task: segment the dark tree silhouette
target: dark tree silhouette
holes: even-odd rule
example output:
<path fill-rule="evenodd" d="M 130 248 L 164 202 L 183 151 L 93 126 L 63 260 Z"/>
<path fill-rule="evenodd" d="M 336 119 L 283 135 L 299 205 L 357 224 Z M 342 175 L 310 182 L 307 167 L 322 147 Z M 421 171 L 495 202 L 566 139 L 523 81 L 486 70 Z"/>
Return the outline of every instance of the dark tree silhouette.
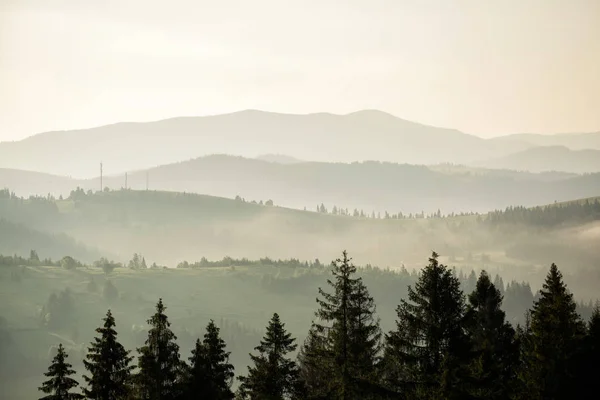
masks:
<path fill-rule="evenodd" d="M 138 364 L 139 372 L 136 378 L 138 397 L 149 400 L 171 400 L 178 399 L 182 392 L 182 374 L 184 367 L 179 355 L 179 347 L 176 342 L 177 338 L 170 328 L 170 324 L 165 313 L 166 308 L 160 298 L 156 306 L 156 312 L 147 322 L 151 326 L 144 346 L 138 349 Z"/>
<path fill-rule="evenodd" d="M 540 298 L 535 302 L 531 311 L 531 321 L 523 341 L 524 346 L 521 375 L 527 398 L 534 399 L 567 399 L 577 393 L 577 361 L 581 359 L 578 354 L 585 334 L 585 326 L 576 311 L 576 304 L 563 281 L 562 276 L 556 265 L 552 264 L 540 294 Z"/>
<path fill-rule="evenodd" d="M 511 325 L 505 321 L 505 314 L 501 307 L 503 298 L 500 292 L 491 281 L 487 273 L 482 271 L 477 281 L 475 290 L 468 296 L 467 329 L 472 341 L 475 354 L 471 372 L 474 380 L 472 393 L 474 397 L 482 399 L 506 399 L 511 396 L 518 365 L 518 348 L 515 339 L 515 332 Z"/>
<path fill-rule="evenodd" d="M 397 329 L 387 335 L 386 356 L 387 360 L 386 379 L 389 386 L 400 393 L 420 399 L 465 398 L 468 389 L 466 385 L 470 355 L 468 339 L 464 327 L 465 302 L 458 280 L 447 267 L 438 262 L 438 255 L 434 252 L 429 260 L 429 265 L 424 268 L 414 289 L 409 285 L 408 300 L 402 300 L 397 309 Z"/>
<path fill-rule="evenodd" d="M 115 330 L 115 320 L 110 310 L 108 310 L 102 327 L 95 329 L 99 336 L 95 338 L 88 350 L 88 353 L 84 362 L 85 369 L 89 371 L 90 376 L 83 375 L 88 387 L 84 392 L 88 399 L 99 400 L 115 400 L 124 399 L 130 393 L 131 381 L 131 372 L 134 367 L 130 365 L 133 358 L 129 354 L 117 339 L 117 333 Z"/>
<path fill-rule="evenodd" d="M 239 394 L 241 398 L 252 400 L 279 400 L 296 398 L 299 392 L 299 372 L 295 361 L 288 358 L 288 354 L 296 350 L 295 340 L 286 330 L 277 313 L 275 313 L 267 326 L 267 331 L 259 346 L 255 348 L 257 355 L 250 355 L 253 365 L 248 367 L 248 375 L 239 377 L 240 383 Z"/>
<path fill-rule="evenodd" d="M 65 361 L 68 357 L 62 344 L 59 344 L 58 351 L 46 373 L 44 375 L 50 379 L 44 382 L 43 383 L 39 390 L 47 395 L 39 399 L 42 400 L 75 400 L 82 399 L 85 397 L 78 393 L 71 392 L 72 389 L 76 388 L 79 384 L 76 380 L 70 377 L 75 374 L 71 364 Z"/>
<path fill-rule="evenodd" d="M 229 363 L 229 352 L 225 351 L 226 345 L 219 335 L 219 329 L 211 319 L 207 327 L 203 342 L 197 340 L 191 356 L 189 359 L 190 365 L 188 376 L 186 383 L 186 396 L 189 400 L 198 398 L 203 399 L 226 400 L 233 399 L 234 397 L 231 387 L 234 375 L 234 369 L 233 365 Z"/>

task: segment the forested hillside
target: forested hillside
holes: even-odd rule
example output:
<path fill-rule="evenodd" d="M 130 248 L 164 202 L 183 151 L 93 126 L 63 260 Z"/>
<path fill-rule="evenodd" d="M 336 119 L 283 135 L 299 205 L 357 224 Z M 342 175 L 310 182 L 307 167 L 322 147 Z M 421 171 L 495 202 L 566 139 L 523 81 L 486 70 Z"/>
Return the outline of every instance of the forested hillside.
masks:
<path fill-rule="evenodd" d="M 345 380 L 331 379 L 331 386 L 321 378 L 338 376 L 331 358 L 340 349 L 327 334 L 339 314 L 331 290 L 320 294 L 321 304 L 314 304 L 314 297 L 337 269 L 327 263 L 340 249 L 351 245 L 359 267 L 352 275 L 353 298 L 365 303 L 361 321 L 370 321 L 363 333 L 371 349 L 365 360 L 369 373 L 348 376 L 348 393 L 371 393 L 350 398 L 374 398 L 408 395 L 419 398 L 429 391 L 426 387 L 406 391 L 407 385 L 426 378 L 405 359 L 411 347 L 398 347 L 406 333 L 393 323 L 409 319 L 416 290 L 428 290 L 423 275 L 444 263 L 444 283 L 456 279 L 465 296 L 479 289 L 478 277 L 484 269 L 503 298 L 506 325 L 500 330 L 506 343 L 520 348 L 511 370 L 523 369 L 536 356 L 526 342 L 534 339 L 533 314 L 545 295 L 538 293 L 552 263 L 557 263 L 575 296 L 577 311 L 585 322 L 591 318 L 598 285 L 600 198 L 590 198 L 535 207 L 513 207 L 482 214 L 371 213 L 321 205 L 311 212 L 282 208 L 268 199 L 232 199 L 173 192 L 122 190 L 95 192 L 77 189 L 61 199 L 50 196 L 22 198 L 5 189 L 0 195 L 0 229 L 4 256 L 0 257 L 0 366 L 0 379 L 15 385 L 1 385 L 0 397 L 31 399 L 42 382 L 40 375 L 53 359 L 60 364 L 61 356 L 54 358 L 60 343 L 77 373 L 72 376 L 87 390 L 95 390 L 93 382 L 82 377 L 96 373 L 88 349 L 95 327 L 114 318 L 120 341 L 135 359 L 123 358 L 123 376 L 136 376 L 121 387 L 144 394 L 145 376 L 145 341 L 159 317 L 144 320 L 155 312 L 157 297 L 163 297 L 174 333 L 171 360 L 187 360 L 190 371 L 201 367 L 203 353 L 210 343 L 228 353 L 226 373 L 246 378 L 225 381 L 225 389 L 251 398 L 261 375 L 261 349 L 247 356 L 259 344 L 267 321 L 271 320 L 270 333 L 281 321 L 298 346 L 289 345 L 288 361 L 302 398 L 333 398 Z M 540 376 L 508 375 L 491 390 L 483 377 L 489 368 L 500 368 L 478 358 L 477 336 L 472 325 L 478 296 L 462 297 L 450 290 L 462 317 L 451 324 L 461 328 L 461 346 L 472 346 L 474 353 L 460 349 L 462 367 L 452 371 L 454 382 L 470 395 L 486 398 L 509 388 L 514 397 L 540 389 L 531 384 Z M 201 372 L 180 375 L 186 368 L 167 374 L 164 384 L 171 387 L 170 379 L 186 383 L 179 393 L 213 383 L 191 379 Z M 587 352 L 590 334 L 583 330 L 574 345 Z M 434 257 L 423 271 L 423 256 L 436 248 L 442 255 Z M 455 363 L 429 371 L 427 377 L 433 379 Z M 227 344 L 224 349 L 215 338 L 215 332 Z M 317 319 L 314 315 L 315 307 L 322 307 Z M 347 371 L 357 371 L 353 360 Z M 481 297 L 495 292 L 485 289 Z M 109 308 L 112 314 L 101 321 Z M 445 393 L 441 386 L 434 393 Z M 292 386 L 285 388 L 291 397 Z"/>
<path fill-rule="evenodd" d="M 531 206 L 594 196 L 600 194 L 600 174 L 579 175 L 558 172 L 537 174 L 526 172 L 472 168 L 459 165 L 437 164 L 432 166 L 385 163 L 373 161 L 346 163 L 318 162 L 274 163 L 263 160 L 221 155 L 212 155 L 143 170 L 117 174 L 111 173 L 112 166 L 108 161 L 104 162 L 104 176 L 101 183 L 99 177 L 99 165 L 95 164 L 95 178 L 80 180 L 15 170 L 0 170 L 0 184 L 22 196 L 51 194 L 56 197 L 67 197 L 72 189 L 78 186 L 85 190 L 112 189 L 154 190 L 195 193 L 232 198 L 238 196 L 251 200 L 272 200 L 279 205 L 292 208 L 314 210 L 315 205 L 324 204 L 327 208 L 338 207 L 363 210 L 368 213 L 433 213 L 440 209 L 443 214 L 466 212 L 485 212 L 514 205 Z"/>
<path fill-rule="evenodd" d="M 271 199 L 280 205 L 300 209 L 304 207 L 311 209 L 317 204 L 324 203 L 327 207 L 338 206 L 363 209 L 367 212 L 414 213 L 423 212 L 430 213 L 441 209 L 443 213 L 458 212 L 484 212 L 513 205 L 530 206 L 593 196 L 600 194 L 600 174 L 570 176 L 565 174 L 562 179 L 549 180 L 547 175 L 482 169 L 443 171 L 436 167 L 368 161 L 357 163 L 326 163 L 306 162 L 282 165 L 263 161 L 220 155 L 216 155 L 128 174 L 128 188 L 143 190 L 148 185 L 154 190 L 186 191 L 232 198 L 238 195 L 250 199 Z M 104 184 L 113 190 L 124 186 L 124 175 L 104 180 Z M 100 181 L 94 180 L 93 191 L 98 189 Z"/>
<path fill-rule="evenodd" d="M 509 208 L 505 211 L 479 215 L 445 216 L 441 214 L 427 215 L 393 215 L 364 213 L 365 217 L 321 212 L 299 211 L 242 199 L 235 200 L 190 194 L 165 192 L 124 190 L 94 193 L 75 190 L 67 199 L 38 198 L 24 199 L 7 194 L 0 201 L 0 218 L 44 232 L 66 234 L 123 262 L 131 257 L 132 252 L 142 253 L 159 264 L 173 266 L 184 260 L 219 259 L 226 255 L 237 258 L 248 257 L 257 259 L 267 256 L 276 258 L 327 259 L 340 248 L 352 246 L 357 262 L 398 268 L 404 265 L 408 268 L 418 267 L 423 254 L 436 247 L 447 258 L 466 266 L 481 261 L 487 266 L 517 279 L 529 279 L 539 268 L 552 262 L 568 265 L 569 272 L 589 268 L 598 263 L 598 202 L 557 204 L 546 208 Z M 20 253 L 21 246 L 5 250 Z"/>
<path fill-rule="evenodd" d="M 0 254 L 17 254 L 21 255 L 28 254 L 32 248 L 38 249 L 43 254 L 47 257 L 56 259 L 66 255 L 70 254 L 79 259 L 88 260 L 92 260 L 98 258 L 101 253 L 95 249 L 84 245 L 64 234 L 58 233 L 53 234 L 39 231 L 8 221 L 4 219 L 0 219 Z"/>
<path fill-rule="evenodd" d="M 545 280 L 541 293 L 528 285 L 477 271 L 459 271 L 441 264 L 436 253 L 421 271 L 391 271 L 368 266 L 356 268 L 346 254 L 330 265 L 319 261 L 227 259 L 181 263 L 176 269 L 165 269 L 136 254 L 125 266 L 103 259 L 89 265 L 66 259 L 49 265 L 32 252 L 28 258 L 0 257 L 0 288 L 5 297 L 0 306 L 0 365 L 13 367 L 0 370 L 1 389 L 0 394 L 12 399 L 31 398 L 44 380 L 41 374 L 49 364 L 71 363 L 80 386 L 69 388 L 74 393 L 106 390 L 106 385 L 114 385 L 135 398 L 142 398 L 149 385 L 161 385 L 168 396 L 179 399 L 189 390 L 198 393 L 216 388 L 246 398 L 256 398 L 266 390 L 282 390 L 285 398 L 338 398 L 337 391 L 344 391 L 347 399 L 384 398 L 439 396 L 459 390 L 459 395 L 526 399 L 538 390 L 549 393 L 566 388 L 587 391 L 593 358 L 579 359 L 577 354 L 595 357 L 595 331 L 600 315 L 590 302 L 579 303 L 566 292 L 562 275 L 555 266 L 544 268 L 536 288 Z M 273 350 L 283 348 L 287 361 L 280 365 L 287 375 L 284 386 L 269 387 L 270 374 L 280 370 L 263 366 Z M 432 339 L 424 349 L 441 358 L 428 371 L 417 368 L 411 361 L 416 354 L 417 335 Z M 155 376 L 147 364 L 154 362 L 155 349 L 169 349 L 161 374 Z M 107 359 L 106 346 L 115 346 L 107 330 L 113 330 L 124 347 L 118 359 Z M 568 372 L 536 361 L 541 356 L 569 362 Z M 229 371 L 225 376 L 199 373 L 212 361 Z M 565 382 L 558 388 L 536 386 L 549 373 Z M 451 374 L 453 385 L 432 384 L 445 374 Z M 434 318 L 453 328 L 437 331 L 432 323 Z M 552 327 L 553 318 L 564 318 L 568 326 Z M 109 367 L 123 372 L 102 381 Z M 486 374 L 497 369 L 507 372 L 486 379 Z M 203 357 L 205 351 L 217 351 L 218 358 Z M 51 383 L 43 384 L 50 394 L 58 388 Z M 289 337 L 288 347 L 273 342 Z M 552 347 L 560 339 L 569 347 Z M 538 332 L 552 332 L 552 337 L 539 336 Z M 435 307 L 440 299 L 444 299 L 444 308 Z M 572 278 L 563 278 L 572 289 Z"/>

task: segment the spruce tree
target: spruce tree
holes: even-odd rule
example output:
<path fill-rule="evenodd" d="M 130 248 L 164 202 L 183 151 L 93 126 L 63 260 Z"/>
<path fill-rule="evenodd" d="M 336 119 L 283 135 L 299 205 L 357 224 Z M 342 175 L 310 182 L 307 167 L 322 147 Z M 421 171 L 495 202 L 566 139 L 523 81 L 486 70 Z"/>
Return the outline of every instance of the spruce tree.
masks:
<path fill-rule="evenodd" d="M 355 277 L 356 269 L 345 250 L 341 258 L 332 262 L 332 279 L 326 280 L 332 290 L 330 294 L 319 287 L 320 298 L 316 299 L 319 306 L 316 315 L 318 320 L 315 322 L 313 335 L 318 335 L 323 346 L 320 356 L 323 363 L 330 367 L 329 388 L 320 390 L 327 392 L 331 399 L 370 398 L 373 393 L 379 389 L 376 382 L 381 346 L 380 342 L 381 334 L 374 301 L 360 277 Z"/>
<path fill-rule="evenodd" d="M 500 292 L 491 281 L 487 273 L 482 271 L 477 281 L 475 290 L 468 296 L 467 326 L 475 354 L 471 372 L 474 378 L 472 394 L 477 398 L 486 399 L 509 399 L 516 376 L 515 372 L 518 362 L 518 351 L 515 340 L 515 332 L 511 325 L 505 321 L 505 314 L 501 307 L 503 298 Z"/>
<path fill-rule="evenodd" d="M 88 350 L 84 364 L 85 368 L 90 372 L 91 376 L 84 376 L 88 388 L 83 390 L 88 399 L 99 400 L 113 400 L 124 399 L 130 391 L 131 377 L 131 372 L 134 367 L 130 365 L 132 358 L 129 353 L 117 340 L 117 333 L 115 330 L 115 320 L 110 310 L 108 310 L 102 327 L 95 329 L 99 336 L 95 338 Z"/>
<path fill-rule="evenodd" d="M 362 399 L 370 399 L 378 396 L 379 371 L 382 348 L 381 340 L 382 335 L 378 319 L 375 314 L 376 310 L 375 302 L 360 277 L 356 289 L 351 295 L 351 315 L 350 345 L 349 349 L 351 378 L 357 386 L 357 394 Z"/>
<path fill-rule="evenodd" d="M 327 339 L 322 335 L 318 334 L 316 327 L 312 324 L 307 337 L 302 345 L 297 358 L 300 371 L 300 379 L 305 392 L 303 398 L 306 400 L 325 400 L 331 398 L 330 393 L 332 389 L 330 384 L 333 368 L 333 361 L 327 350 Z"/>
<path fill-rule="evenodd" d="M 73 400 L 84 399 L 83 395 L 77 393 L 73 393 L 70 391 L 79 385 L 77 381 L 69 376 L 76 374 L 71 365 L 65 361 L 68 357 L 62 344 L 59 344 L 58 351 L 46 373 L 43 374 L 50 379 L 44 382 L 38 390 L 48 395 L 39 399 L 42 400 Z"/>
<path fill-rule="evenodd" d="M 228 362 L 230 353 L 225 351 L 226 345 L 219 335 L 219 329 L 211 319 L 208 325 L 202 342 L 198 339 L 189 359 L 190 365 L 186 386 L 187 399 L 197 399 L 229 400 L 235 398 L 231 389 L 232 382 L 234 375 L 234 366 Z"/>
<path fill-rule="evenodd" d="M 578 362 L 581 358 L 580 351 L 585 331 L 585 327 L 576 310 L 576 304 L 562 279 L 562 275 L 555 264 L 552 264 L 538 299 L 533 305 L 530 324 L 524 343 L 521 377 L 527 398 L 544 400 L 569 399 L 577 392 L 577 382 Z"/>
<path fill-rule="evenodd" d="M 257 355 L 249 354 L 254 365 L 248 367 L 248 376 L 239 377 L 241 384 L 239 390 L 240 398 L 254 400 L 279 400 L 296 398 L 299 392 L 299 372 L 295 361 L 287 358 L 288 353 L 295 351 L 297 347 L 295 340 L 286 330 L 277 313 L 275 313 L 269 323 L 266 334 L 259 344 L 255 349 L 258 353 Z"/>
<path fill-rule="evenodd" d="M 408 286 L 408 301 L 403 299 L 397 309 L 397 328 L 387 335 L 386 360 L 386 378 L 390 388 L 412 398 L 423 399 L 439 399 L 466 398 L 467 386 L 466 367 L 469 361 L 470 349 L 464 326 L 465 304 L 459 281 L 447 267 L 438 262 L 438 255 L 434 252 L 429 260 L 429 265 L 425 267 L 414 287 Z"/>
<path fill-rule="evenodd" d="M 182 373 L 184 365 L 180 360 L 179 347 L 175 342 L 177 338 L 170 328 L 170 324 L 165 313 L 166 308 L 160 298 L 156 306 L 156 313 L 146 322 L 151 326 L 144 346 L 138 349 L 138 364 L 139 372 L 136 378 L 138 397 L 147 400 L 170 400 L 180 398 L 182 389 L 181 384 Z"/>

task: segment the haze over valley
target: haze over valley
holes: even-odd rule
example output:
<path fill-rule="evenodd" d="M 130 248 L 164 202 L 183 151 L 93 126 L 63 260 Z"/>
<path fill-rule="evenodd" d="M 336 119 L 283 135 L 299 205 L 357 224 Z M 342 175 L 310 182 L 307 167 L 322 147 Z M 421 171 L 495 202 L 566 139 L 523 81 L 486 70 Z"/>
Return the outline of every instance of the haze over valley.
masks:
<path fill-rule="evenodd" d="M 600 166 L 600 1 L 497 0 L 462 2 L 396 0 L 283 2 L 272 0 L 172 0 L 167 3 L 136 0 L 0 2 L 0 339 L 0 400 L 563 400 L 596 398 L 600 388 Z"/>
<path fill-rule="evenodd" d="M 233 351 L 231 368 L 239 374 L 254 361 L 246 355 L 262 335 L 264 322 L 274 304 L 290 315 L 286 320 L 289 331 L 303 343 L 312 317 L 314 294 L 338 267 L 328 265 L 342 249 L 350 249 L 361 279 L 371 288 L 383 331 L 393 329 L 397 302 L 409 296 L 406 286 L 417 284 L 437 260 L 452 267 L 452 274 L 466 294 L 477 289 L 488 272 L 505 295 L 506 319 L 513 325 L 525 324 L 528 307 L 540 298 L 549 264 L 557 263 L 576 296 L 573 304 L 584 319 L 600 316 L 592 303 L 597 300 L 600 228 L 600 185 L 598 133 L 548 136 L 516 135 L 485 139 L 448 129 L 434 128 L 406 121 L 376 110 L 343 115 L 326 114 L 296 115 L 248 111 L 212 117 L 190 117 L 147 123 L 121 123 L 87 130 L 47 132 L 20 141 L 1 143 L 0 194 L 0 283 L 5 300 L 1 307 L 0 380 L 17 382 L 2 393 L 5 398 L 29 398 L 34 394 L 41 367 L 62 350 L 74 358 L 77 369 L 86 368 L 80 361 L 89 355 L 84 340 L 108 306 L 126 326 L 120 333 L 124 344 L 131 348 L 142 345 L 147 329 L 140 315 L 151 313 L 156 296 L 168 298 L 183 352 L 189 352 L 204 326 L 214 320 Z M 244 385 L 231 381 L 227 390 L 244 391 Z M 434 257 L 423 271 L 423 259 L 434 250 Z M 7 368 L 8 360 L 15 360 L 16 369 Z"/>

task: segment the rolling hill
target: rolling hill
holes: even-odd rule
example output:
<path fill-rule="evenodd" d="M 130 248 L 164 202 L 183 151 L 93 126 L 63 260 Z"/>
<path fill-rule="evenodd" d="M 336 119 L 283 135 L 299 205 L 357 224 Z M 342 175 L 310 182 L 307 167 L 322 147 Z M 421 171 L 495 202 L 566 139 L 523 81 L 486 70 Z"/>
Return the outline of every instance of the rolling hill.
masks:
<path fill-rule="evenodd" d="M 0 168 L 0 189 L 4 188 L 8 188 L 20 196 L 28 197 L 32 195 L 43 196 L 47 194 L 57 195 L 61 195 L 67 194 L 77 186 L 79 181 L 68 177 L 49 174 L 45 173 L 7 168 Z"/>
<path fill-rule="evenodd" d="M 338 256 L 342 249 L 348 249 L 356 263 L 408 268 L 391 271 L 367 267 L 358 271 L 375 299 L 383 330 L 393 329 L 398 302 L 407 296 L 407 285 L 414 285 L 418 275 L 411 267 L 421 268 L 432 248 L 441 252 L 444 262 L 457 267 L 458 277 L 467 294 L 476 284 L 476 272 L 482 268 L 503 278 L 504 308 L 511 323 L 520 323 L 548 269 L 546 258 L 559 262 L 565 278 L 580 300 L 596 299 L 597 295 L 597 270 L 576 270 L 589 261 L 598 261 L 597 238 L 589 236 L 600 218 L 600 202 L 581 215 L 580 201 L 571 201 L 572 210 L 557 204 L 542 208 L 544 215 L 540 218 L 539 210 L 515 210 L 500 216 L 508 221 L 517 215 L 518 221 L 491 223 L 484 218 L 465 217 L 401 220 L 377 220 L 335 216 L 266 206 L 207 196 L 162 192 L 124 190 L 87 195 L 79 191 L 70 199 L 56 201 L 0 196 L 0 216 L 24 218 L 33 213 L 30 223 L 51 222 L 45 228 L 69 231 L 85 240 L 119 251 L 124 262 L 134 252 L 142 252 L 148 262 L 163 260 L 173 267 L 181 260 L 199 261 L 201 256 L 223 260 L 221 265 L 211 265 L 205 259 L 198 265 L 166 270 L 161 268 L 138 269 L 118 268 L 106 276 L 100 267 L 82 266 L 74 270 L 42 265 L 21 266 L 0 265 L 0 317 L 0 333 L 5 335 L 0 347 L 6 369 L 0 375 L 3 398 L 33 398 L 39 383 L 39 371 L 46 369 L 53 345 L 64 343 L 77 370 L 84 371 L 81 360 L 99 322 L 108 308 L 118 317 L 120 341 L 130 350 L 142 346 L 147 334 L 144 322 L 153 311 L 157 298 L 165 299 L 182 354 L 188 354 L 210 319 L 218 323 L 232 353 L 231 363 L 245 372 L 249 353 L 259 340 L 270 313 L 285 310 L 287 328 L 302 342 L 315 310 L 314 296 L 331 274 L 321 265 Z M 548 215 L 560 217 L 557 225 L 543 230 L 528 223 L 544 224 Z M 16 237 L 11 244 L 39 246 L 31 237 Z M 295 256 L 303 260 L 321 259 L 310 266 L 289 258 Z M 0 253 L 11 254 L 4 245 L 7 238 L 1 237 Z M 258 259 L 260 254 L 268 256 L 257 263 L 242 258 Z M 12 396 L 22 387 L 28 389 L 16 397 Z M 516 283 L 511 279 L 526 280 L 532 283 Z M 551 252 L 564 254 L 556 260 Z M 113 287 L 113 295 L 109 297 L 107 287 Z"/>
<path fill-rule="evenodd" d="M 79 243 L 72 238 L 64 234 L 52 234 L 40 231 L 0 218 L 0 254 L 10 255 L 15 254 L 25 257 L 29 256 L 30 250 L 36 250 L 41 258 L 49 258 L 57 260 L 67 255 L 89 262 L 96 260 L 103 254 Z"/>
<path fill-rule="evenodd" d="M 534 206 L 540 204 L 594 196 L 600 194 L 600 174 L 580 175 L 561 173 L 533 173 L 444 165 L 430 167 L 376 162 L 336 163 L 307 162 L 287 164 L 223 155 L 213 155 L 145 170 L 129 172 L 127 176 L 127 188 L 143 191 L 148 183 L 150 189 L 205 194 L 230 198 L 240 196 L 250 201 L 272 200 L 278 205 L 292 208 L 313 210 L 322 203 L 330 209 L 334 206 L 376 212 L 431 213 L 440 210 L 444 213 L 473 211 L 484 212 L 513 205 Z M 100 179 L 79 180 L 5 169 L 0 171 L 0 186 L 9 187 L 19 195 L 48 194 L 68 196 L 71 190 L 78 186 L 86 190 L 99 190 Z M 103 186 L 113 190 L 125 187 L 125 175 L 103 177 Z"/>
<path fill-rule="evenodd" d="M 529 134 L 513 134 L 490 139 L 491 141 L 499 144 L 503 144 L 509 142 L 521 142 L 523 145 L 532 147 L 543 146 L 561 146 L 566 147 L 572 150 L 580 150 L 591 149 L 600 150 L 600 131 L 596 132 L 578 133 L 563 133 L 551 135 Z"/>
<path fill-rule="evenodd" d="M 293 208 L 314 210 L 317 205 L 323 203 L 330 208 L 334 206 L 363 209 L 367 211 L 415 213 L 423 211 L 430 213 L 440 209 L 443 213 L 472 211 L 483 212 L 518 204 L 529 206 L 597 195 L 600 191 L 600 174 L 585 176 L 562 174 L 552 175 L 479 170 L 444 170 L 421 166 L 374 162 L 352 163 L 331 163 L 309 162 L 284 165 L 239 157 L 225 156 L 207 156 L 184 162 L 166 165 L 144 171 L 128 173 L 128 188 L 145 189 L 147 177 L 151 189 L 181 192 L 192 192 L 233 198 L 238 195 L 249 200 L 273 200 L 275 204 Z M 124 182 L 123 176 L 105 179 L 105 184 L 114 190 L 122 187 Z M 94 180 L 90 187 L 97 188 L 99 183 Z"/>
<path fill-rule="evenodd" d="M 583 218 L 580 212 L 589 213 L 583 209 L 561 216 L 566 223 L 559 221 L 549 225 L 537 224 L 546 217 L 533 213 L 530 220 L 523 219 L 524 210 L 516 210 L 503 219 L 498 220 L 500 225 L 490 224 L 475 216 L 421 219 L 384 219 L 358 218 L 289 209 L 209 196 L 169 192 L 121 190 L 86 195 L 83 191 L 70 199 L 25 201 L 19 198 L 3 199 L 0 203 L 0 217 L 39 230 L 55 234 L 63 233 L 95 248 L 104 254 L 113 254 L 120 261 L 127 261 L 133 252 L 142 253 L 148 261 L 173 266 L 182 261 L 195 261 L 201 258 L 220 259 L 226 255 L 236 258 L 246 257 L 256 259 L 267 256 L 274 258 L 331 259 L 342 249 L 350 249 L 359 264 L 419 266 L 423 257 L 434 249 L 445 255 L 463 257 L 469 254 L 488 254 L 494 262 L 504 266 L 543 265 L 551 255 L 555 262 L 567 261 L 572 266 L 588 266 L 599 261 L 597 247 L 600 212 Z M 551 212 L 554 222 L 559 214 Z"/>
<path fill-rule="evenodd" d="M 565 171 L 577 173 L 592 173 L 600 171 L 600 150 L 593 149 L 577 150 L 572 150 L 564 146 L 543 146 L 539 147 L 534 147 L 509 155 L 479 163 L 475 163 L 475 166 L 498 169 L 509 169 L 521 171 L 541 172 L 556 171 Z"/>

